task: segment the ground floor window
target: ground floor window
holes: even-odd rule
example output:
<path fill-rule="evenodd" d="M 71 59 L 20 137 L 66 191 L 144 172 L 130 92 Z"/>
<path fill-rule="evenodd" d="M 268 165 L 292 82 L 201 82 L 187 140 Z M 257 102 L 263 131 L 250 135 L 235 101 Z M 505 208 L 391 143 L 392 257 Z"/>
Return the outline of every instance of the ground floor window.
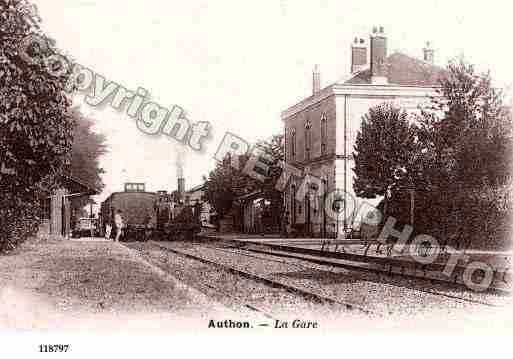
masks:
<path fill-rule="evenodd" d="M 296 222 L 296 203 L 295 199 L 296 193 L 296 189 L 295 185 L 293 185 L 291 186 L 290 197 L 290 205 L 291 219 L 291 223 L 293 226 Z"/>

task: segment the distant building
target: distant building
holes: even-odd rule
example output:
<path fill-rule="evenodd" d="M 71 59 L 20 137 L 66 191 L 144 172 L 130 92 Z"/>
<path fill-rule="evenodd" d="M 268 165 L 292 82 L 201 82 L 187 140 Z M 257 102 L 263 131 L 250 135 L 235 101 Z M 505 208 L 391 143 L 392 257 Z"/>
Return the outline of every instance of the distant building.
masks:
<path fill-rule="evenodd" d="M 436 90 L 440 76 L 445 71 L 434 64 L 434 51 L 428 42 L 423 51 L 423 56 L 420 60 L 401 53 L 387 54 L 387 37 L 383 28 L 374 28 L 368 45 L 365 39 L 357 38 L 351 46 L 351 73 L 344 79 L 321 89 L 319 66 L 314 67 L 313 76 L 312 95 L 283 111 L 281 116 L 284 126 L 286 162 L 323 180 L 328 192 L 339 190 L 349 207 L 360 206 L 363 201 L 355 196 L 353 191 L 354 165 L 353 152 L 356 135 L 360 127 L 362 116 L 368 112 L 369 108 L 384 102 L 388 102 L 410 111 L 418 111 L 418 106 L 428 102 L 432 96 L 437 96 Z M 322 203 L 318 203 L 315 186 L 309 188 L 310 194 L 304 200 L 298 201 L 294 199 L 303 179 L 292 177 L 285 192 L 285 205 L 290 217 L 290 223 L 299 230 L 309 234 L 339 234 L 353 225 L 355 218 L 351 218 L 349 213 L 341 213 L 337 220 L 325 215 Z M 355 198 L 355 203 L 350 205 L 351 197 Z"/>
<path fill-rule="evenodd" d="M 213 225 L 211 222 L 212 208 L 211 204 L 206 201 L 205 194 L 205 184 L 201 184 L 189 190 L 184 193 L 185 201 L 185 205 L 190 205 L 196 208 L 200 208 L 201 211 L 199 215 L 200 220 L 202 227 L 212 227 Z"/>

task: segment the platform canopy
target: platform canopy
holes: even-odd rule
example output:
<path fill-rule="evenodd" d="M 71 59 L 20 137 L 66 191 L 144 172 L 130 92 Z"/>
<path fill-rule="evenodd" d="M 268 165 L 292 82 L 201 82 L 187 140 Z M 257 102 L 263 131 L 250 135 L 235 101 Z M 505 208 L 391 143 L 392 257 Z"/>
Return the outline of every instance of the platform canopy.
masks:
<path fill-rule="evenodd" d="M 62 175 L 60 179 L 63 186 L 65 188 L 69 191 L 68 197 L 78 197 L 96 195 L 100 193 L 97 189 L 81 180 L 77 178 L 70 175 Z"/>

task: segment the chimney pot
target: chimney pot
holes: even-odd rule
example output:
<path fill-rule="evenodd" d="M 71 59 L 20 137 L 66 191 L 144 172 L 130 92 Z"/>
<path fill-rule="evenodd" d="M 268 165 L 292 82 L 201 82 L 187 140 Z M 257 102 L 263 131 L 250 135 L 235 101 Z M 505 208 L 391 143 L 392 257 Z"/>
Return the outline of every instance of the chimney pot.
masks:
<path fill-rule="evenodd" d="M 375 30 L 371 36 L 370 55 L 371 83 L 378 84 L 382 85 L 388 83 L 388 71 L 386 62 L 387 56 L 387 39 L 384 33 L 384 28 L 381 26 L 379 29 L 380 33 L 378 35 Z"/>
<path fill-rule="evenodd" d="M 424 56 L 424 61 L 428 62 L 429 63 L 434 64 L 434 51 L 432 47 L 431 48 L 431 44 L 429 41 L 425 43 L 427 44 L 423 50 Z"/>
<path fill-rule="evenodd" d="M 351 73 L 353 74 L 361 71 L 366 68 L 367 64 L 367 48 L 365 45 L 363 38 L 355 38 L 355 41 L 351 48 Z"/>
<path fill-rule="evenodd" d="M 317 63 L 314 67 L 312 77 L 312 95 L 314 95 L 320 91 L 321 84 L 319 83 L 321 82 L 320 75 L 320 67 Z"/>

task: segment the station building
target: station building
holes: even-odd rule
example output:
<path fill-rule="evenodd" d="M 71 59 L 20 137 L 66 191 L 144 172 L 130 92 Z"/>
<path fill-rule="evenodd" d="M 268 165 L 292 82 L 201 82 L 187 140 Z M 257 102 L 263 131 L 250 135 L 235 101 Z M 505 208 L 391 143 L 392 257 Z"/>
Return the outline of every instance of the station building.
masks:
<path fill-rule="evenodd" d="M 307 235 L 339 236 L 353 226 L 358 226 L 359 218 L 355 218 L 353 208 L 359 208 L 364 200 L 356 197 L 353 190 L 354 164 L 353 154 L 356 137 L 362 118 L 371 107 L 387 102 L 409 111 L 420 111 L 419 107 L 429 102 L 430 98 L 437 95 L 438 80 L 445 70 L 434 64 L 435 52 L 427 42 L 420 59 L 398 52 L 387 54 L 387 37 L 382 27 L 373 29 L 368 42 L 362 38 L 355 38 L 354 43 L 350 45 L 351 72 L 343 79 L 321 89 L 321 84 L 319 66 L 314 66 L 311 95 L 283 111 L 281 117 L 284 126 L 285 144 L 285 160 L 287 164 L 293 166 L 322 180 L 326 192 L 338 191 L 347 205 L 335 219 L 322 209 L 327 198 L 315 192 L 319 189 L 313 185 L 309 189 L 309 194 L 298 202 L 296 195 L 302 183 L 302 178 L 291 177 L 285 192 L 285 206 L 291 225 L 299 231 Z"/>

